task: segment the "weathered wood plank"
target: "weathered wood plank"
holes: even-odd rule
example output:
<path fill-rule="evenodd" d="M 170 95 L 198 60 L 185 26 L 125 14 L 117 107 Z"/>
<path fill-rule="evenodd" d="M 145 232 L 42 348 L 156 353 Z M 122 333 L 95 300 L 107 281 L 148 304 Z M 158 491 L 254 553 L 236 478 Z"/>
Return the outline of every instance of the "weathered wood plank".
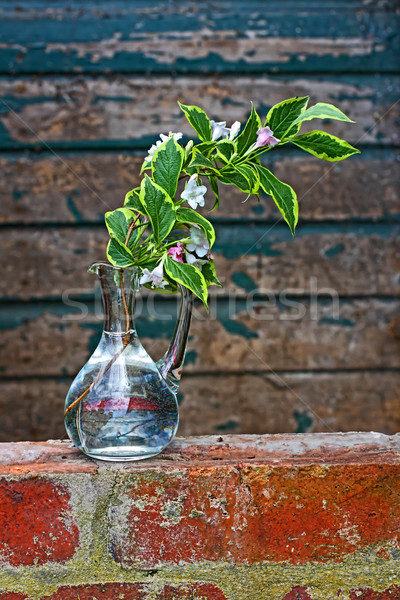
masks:
<path fill-rule="evenodd" d="M 381 373 L 360 372 L 352 373 L 338 372 L 334 373 L 301 373 L 297 374 L 281 373 L 277 374 L 200 376 L 183 377 L 181 388 L 180 423 L 179 435 L 191 435 L 237 433 L 269 433 L 319 431 L 343 431 L 368 430 L 380 431 L 390 434 L 398 431 L 400 424 L 400 373 Z"/>
<path fill-rule="evenodd" d="M 139 172 L 143 157 L 126 154 L 97 154 L 46 156 L 20 156 L 0 157 L 0 223 L 104 223 L 104 211 L 117 208 L 122 205 L 126 192 L 139 184 Z M 325 219 L 344 220 L 356 217 L 374 219 L 393 217 L 400 215 L 400 174 L 398 163 L 389 151 L 365 151 L 360 158 L 333 165 L 307 156 L 282 157 L 276 153 L 270 156 L 274 159 L 273 170 L 277 176 L 294 187 L 300 200 L 300 220 L 320 221 Z M 263 197 L 260 204 L 254 196 L 244 203 L 242 194 L 226 187 L 221 187 L 222 200 L 218 212 L 212 214 L 217 218 L 267 220 L 274 220 L 281 217 L 271 198 Z M 206 198 L 207 204 L 204 214 L 213 206 L 213 195 L 210 191 Z"/>
<path fill-rule="evenodd" d="M 287 300 L 273 301 L 231 298 L 211 301 L 210 317 L 196 307 L 191 333 L 185 372 L 221 372 L 240 373 L 248 371 L 321 369 L 334 370 L 396 368 L 400 366 L 400 344 L 396 324 L 399 318 L 400 301 L 370 299 L 341 301 L 337 311 L 332 301 Z M 97 345 L 102 331 L 102 319 L 100 304 L 89 306 L 90 312 L 83 303 L 68 306 L 56 303 L 39 303 L 32 305 L 0 306 L 1 339 L 0 354 L 1 375 L 11 377 L 46 375 L 55 377 L 73 375 L 81 368 Z M 176 304 L 167 300 L 155 305 L 151 300 L 138 305 L 137 329 L 143 345 L 156 361 L 161 357 L 173 332 L 176 316 Z"/>
<path fill-rule="evenodd" d="M 392 295 L 398 293 L 400 283 L 397 275 L 400 270 L 398 226 L 384 225 L 349 225 L 345 223 L 334 225 L 300 225 L 295 242 L 287 226 L 281 223 L 275 225 L 250 223 L 243 225 L 216 225 L 217 241 L 213 249 L 218 274 L 222 283 L 226 286 L 224 290 L 215 287 L 209 288 L 212 294 L 280 293 L 285 292 L 300 294 L 318 293 L 322 290 L 343 295 Z M 63 228 L 3 229 L 0 238 L 0 255 L 8 258 L 3 263 L 0 284 L 0 297 L 27 300 L 54 297 L 92 295 L 95 283 L 93 276 L 87 273 L 87 267 L 93 262 L 106 259 L 107 234 L 105 228 Z"/>
<path fill-rule="evenodd" d="M 3 3 L 0 7 L 1 38 L 0 57 L 3 70 L 19 72 L 103 72 L 107 70 L 123 72 L 229 72 L 242 71 L 264 73 L 268 71 L 275 72 L 349 71 L 354 72 L 377 70 L 390 72 L 398 69 L 398 43 L 395 35 L 398 18 L 394 2 L 378 4 L 330 2 L 302 4 L 295 2 L 265 2 L 261 0 L 228 2 L 220 0 L 194 3 L 186 1 L 177 3 L 149 2 L 100 3 L 88 1 L 72 7 L 55 1 L 50 8 L 47 2 L 34 3 L 26 2 L 18 3 L 18 7 Z"/>
<path fill-rule="evenodd" d="M 180 389 L 180 422 L 178 435 L 203 435 L 214 434 L 218 436 L 230 433 L 262 434 L 267 433 L 372 430 L 392 434 L 400 429 L 400 374 L 391 372 L 336 372 L 332 373 L 281 373 L 274 375 L 268 373 L 235 375 L 194 375 L 183 377 Z M 1 381 L 0 408 L 2 416 L 0 424 L 0 441 L 42 440 L 64 438 L 63 409 L 64 399 L 70 384 L 68 379 L 33 379 Z"/>
<path fill-rule="evenodd" d="M 0 94 L 5 100 L 0 117 L 0 147 L 13 148 L 50 143 L 57 149 L 70 145 L 96 148 L 109 145 L 148 148 L 160 132 L 179 131 L 193 137 L 193 131 L 177 105 L 177 99 L 188 104 L 198 103 L 215 119 L 230 122 L 237 120 L 243 122 L 250 112 L 250 98 L 264 116 L 269 106 L 287 97 L 311 95 L 312 101 L 326 101 L 336 103 L 357 123 L 351 126 L 342 122 L 332 122 L 324 126 L 326 130 L 357 144 L 399 144 L 398 121 L 399 117 L 398 92 L 400 78 L 396 76 L 381 76 L 367 77 L 353 76 L 334 76 L 321 81 L 316 78 L 239 77 L 235 76 L 219 77 L 102 77 L 98 78 L 58 77 L 32 79 L 22 78 L 0 80 Z M 319 121 L 304 123 L 304 131 L 321 127 Z"/>

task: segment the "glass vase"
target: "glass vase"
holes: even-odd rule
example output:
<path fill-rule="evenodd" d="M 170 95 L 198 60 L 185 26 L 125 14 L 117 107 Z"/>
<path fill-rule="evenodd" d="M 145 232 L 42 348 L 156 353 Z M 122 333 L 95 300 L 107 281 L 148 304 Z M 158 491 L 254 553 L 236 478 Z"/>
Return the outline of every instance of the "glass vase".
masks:
<path fill-rule="evenodd" d="M 176 394 L 180 380 L 189 331 L 193 300 L 192 294 L 185 288 L 181 287 L 181 306 L 174 334 L 165 356 L 155 363 L 143 347 L 136 333 L 134 317 L 135 298 L 140 288 L 139 282 L 140 274 L 137 268 L 120 269 L 105 263 L 94 263 L 88 271 L 97 274 L 100 281 L 105 316 L 103 333 L 97 348 L 72 383 L 65 402 L 65 424 L 68 435 L 75 445 L 92 458 L 113 461 L 132 461 L 152 457 L 161 452 L 174 438 L 179 420 Z"/>

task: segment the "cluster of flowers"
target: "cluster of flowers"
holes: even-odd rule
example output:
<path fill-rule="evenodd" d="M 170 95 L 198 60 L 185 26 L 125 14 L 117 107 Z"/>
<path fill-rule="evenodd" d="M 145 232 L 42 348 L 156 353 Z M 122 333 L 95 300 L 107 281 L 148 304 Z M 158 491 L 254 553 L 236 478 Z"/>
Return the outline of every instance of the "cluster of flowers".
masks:
<path fill-rule="evenodd" d="M 198 226 L 194 225 L 190 230 L 190 237 L 186 243 L 180 242 L 168 249 L 167 255 L 178 262 L 191 264 L 200 269 L 209 259 L 213 259 L 206 236 Z M 198 184 L 198 175 L 194 174 L 190 178 L 180 198 L 188 203 L 191 208 L 196 210 L 198 206 L 204 207 L 205 203 L 204 197 L 207 192 L 207 186 Z M 225 121 L 217 122 L 211 120 L 212 140 L 225 139 L 233 140 L 238 135 L 241 125 L 239 121 L 234 122 L 232 126 L 228 128 Z M 151 271 L 144 267 L 140 280 L 140 284 L 151 283 L 152 287 L 164 288 L 168 283 L 164 278 L 163 260 Z M 266 146 L 272 148 L 281 141 L 273 135 L 273 131 L 267 126 L 258 129 L 256 141 L 249 151 Z M 160 134 L 161 139 L 152 145 L 145 160 L 150 163 L 155 152 L 161 145 L 172 137 L 177 141 L 181 139 L 183 135 L 181 132 L 175 133 L 170 132 L 168 135 Z"/>

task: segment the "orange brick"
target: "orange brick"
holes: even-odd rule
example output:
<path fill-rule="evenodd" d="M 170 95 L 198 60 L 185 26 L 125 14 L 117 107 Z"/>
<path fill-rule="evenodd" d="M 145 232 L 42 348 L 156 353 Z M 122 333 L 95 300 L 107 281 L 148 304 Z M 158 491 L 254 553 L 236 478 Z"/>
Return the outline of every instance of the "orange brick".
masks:
<path fill-rule="evenodd" d="M 120 531 L 127 527 L 130 533 L 114 536 L 111 550 L 116 560 L 126 565 L 138 565 L 146 568 L 204 561 L 224 561 L 237 564 L 252 564 L 263 561 L 287 561 L 293 564 L 301 564 L 310 561 L 341 561 L 346 555 L 373 544 L 398 541 L 400 529 L 400 466 L 347 464 L 330 466 L 276 466 L 266 465 L 242 466 L 187 467 L 180 473 L 138 473 L 128 495 L 131 506 L 128 518 L 121 526 Z"/>
<path fill-rule="evenodd" d="M 79 542 L 79 535 L 77 527 L 73 520 L 68 492 L 61 485 L 55 485 L 51 480 L 39 478 L 30 479 L 24 478 L 18 481 L 10 480 L 0 480 L 0 562 L 15 566 L 24 565 L 42 564 L 52 561 L 63 562 L 72 557 Z"/>

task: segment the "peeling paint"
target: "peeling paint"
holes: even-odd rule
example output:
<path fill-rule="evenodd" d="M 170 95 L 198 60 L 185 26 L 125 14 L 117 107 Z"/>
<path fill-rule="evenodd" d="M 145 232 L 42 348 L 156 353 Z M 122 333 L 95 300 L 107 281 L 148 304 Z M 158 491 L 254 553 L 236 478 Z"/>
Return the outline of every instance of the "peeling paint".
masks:
<path fill-rule="evenodd" d="M 95 63 L 105 59 L 111 59 L 120 53 L 142 55 L 153 60 L 157 63 L 172 65 L 182 56 L 187 60 L 196 60 L 209 57 L 213 52 L 225 62 L 243 61 L 247 63 L 288 63 L 292 57 L 323 56 L 329 55 L 334 57 L 349 56 L 369 56 L 374 51 L 382 52 L 385 48 L 374 39 L 346 38 L 320 38 L 268 37 L 268 31 L 243 31 L 243 37 L 238 37 L 235 30 L 224 30 L 216 32 L 207 28 L 200 31 L 169 31 L 166 45 L 165 37 L 155 34 L 134 35 L 138 40 L 121 40 L 116 36 L 96 42 L 70 43 L 50 43 L 46 45 L 46 53 L 76 54 L 77 59 L 89 57 L 90 62 Z"/>

